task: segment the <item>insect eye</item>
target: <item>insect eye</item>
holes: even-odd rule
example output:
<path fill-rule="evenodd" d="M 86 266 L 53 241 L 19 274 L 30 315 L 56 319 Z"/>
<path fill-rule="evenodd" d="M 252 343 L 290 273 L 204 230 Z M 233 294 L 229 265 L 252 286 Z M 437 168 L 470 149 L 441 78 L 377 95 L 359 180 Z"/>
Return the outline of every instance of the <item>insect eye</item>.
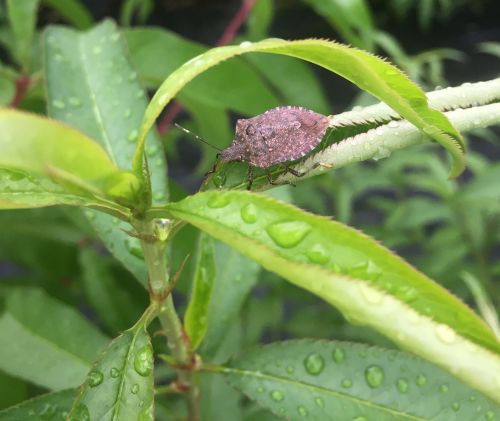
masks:
<path fill-rule="evenodd" d="M 254 126 L 252 125 L 248 125 L 245 130 L 246 132 L 246 134 L 250 135 L 254 135 L 256 132 L 256 130 Z"/>

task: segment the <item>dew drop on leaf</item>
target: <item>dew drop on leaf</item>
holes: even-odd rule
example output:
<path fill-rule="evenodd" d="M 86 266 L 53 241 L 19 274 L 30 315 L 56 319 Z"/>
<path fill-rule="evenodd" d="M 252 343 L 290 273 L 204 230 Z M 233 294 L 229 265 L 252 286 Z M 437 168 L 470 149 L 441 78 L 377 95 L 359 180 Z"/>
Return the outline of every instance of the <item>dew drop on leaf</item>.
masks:
<path fill-rule="evenodd" d="M 286 372 L 290 374 L 293 374 L 295 370 L 294 367 L 289 365 L 289 366 L 286 367 Z"/>
<path fill-rule="evenodd" d="M 151 347 L 148 344 L 137 351 L 134 360 L 134 367 L 137 373 L 144 377 L 148 376 L 151 372 L 153 367 L 153 356 Z"/>
<path fill-rule="evenodd" d="M 130 118 L 130 117 L 132 113 L 130 109 L 131 108 L 127 108 L 124 112 L 124 114 L 123 114 L 126 119 Z"/>
<path fill-rule="evenodd" d="M 323 399 L 320 397 L 316 397 L 314 400 L 317 406 L 323 408 L 324 408 L 325 404 Z"/>
<path fill-rule="evenodd" d="M 376 365 L 370 365 L 365 371 L 365 378 L 368 385 L 372 388 L 376 388 L 380 386 L 384 381 L 384 372 L 382 368 L 380 366 Z"/>
<path fill-rule="evenodd" d="M 343 379 L 341 383 L 341 385 L 342 387 L 347 389 L 351 387 L 352 387 L 352 380 L 348 379 Z"/>
<path fill-rule="evenodd" d="M 93 370 L 89 373 L 88 378 L 88 383 L 91 388 L 95 387 L 101 384 L 103 380 L 104 377 L 102 372 L 97 370 Z"/>
<path fill-rule="evenodd" d="M 69 102 L 72 106 L 77 107 L 79 107 L 80 106 L 82 102 L 81 102 L 80 98 L 76 97 L 71 97 L 69 98 Z"/>
<path fill-rule="evenodd" d="M 326 264 L 329 260 L 329 258 L 328 254 L 323 245 L 317 243 L 312 246 L 309 249 L 306 254 L 306 255 L 312 263 L 322 264 Z"/>
<path fill-rule="evenodd" d="M 488 411 L 487 413 L 486 411 L 485 417 L 487 421 L 493 421 L 495 419 L 495 415 L 493 411 Z"/>
<path fill-rule="evenodd" d="M 397 380 L 397 388 L 399 392 L 404 393 L 408 393 L 409 389 L 409 383 L 406 379 L 402 378 L 401 378 Z"/>
<path fill-rule="evenodd" d="M 281 401 L 284 399 L 284 395 L 281 391 L 275 390 L 271 392 L 270 395 L 273 400 L 277 402 Z"/>
<path fill-rule="evenodd" d="M 332 352 L 332 358 L 334 362 L 338 364 L 343 362 L 345 358 L 345 355 L 343 350 L 339 348 L 336 347 Z"/>
<path fill-rule="evenodd" d="M 133 384 L 131 388 L 131 393 L 133 394 L 137 394 L 139 390 L 139 385 L 137 384 Z"/>
<path fill-rule="evenodd" d="M 448 326 L 443 324 L 441 324 L 436 327 L 436 334 L 441 341 L 447 344 L 451 344 L 455 341 L 456 337 L 454 330 Z"/>
<path fill-rule="evenodd" d="M 79 403 L 75 408 L 70 415 L 69 420 L 70 421 L 90 421 L 90 416 L 89 411 L 86 405 Z"/>
<path fill-rule="evenodd" d="M 116 378 L 118 377 L 120 373 L 119 369 L 115 368 L 117 367 L 112 367 L 110 370 L 110 374 L 112 378 Z"/>
<path fill-rule="evenodd" d="M 213 195 L 208 201 L 207 203 L 208 207 L 215 209 L 226 207 L 230 202 L 227 196 L 223 195 Z"/>
<path fill-rule="evenodd" d="M 307 372 L 312 375 L 318 375 L 323 371 L 324 367 L 324 361 L 323 357 L 319 354 L 317 353 L 311 353 L 311 354 L 307 356 L 304 360 L 304 366 Z"/>
<path fill-rule="evenodd" d="M 452 404 L 452 408 L 456 413 L 460 408 L 460 404 L 457 402 L 453 402 Z"/>
<path fill-rule="evenodd" d="M 362 416 L 359 416 L 355 418 L 354 417 L 353 421 L 368 421 L 366 417 Z"/>
<path fill-rule="evenodd" d="M 262 393 L 264 392 L 264 388 L 262 386 L 258 386 L 260 387 L 257 387 L 256 391 L 258 392 L 256 393 Z"/>
<path fill-rule="evenodd" d="M 225 185 L 227 179 L 226 174 L 225 172 L 221 172 L 214 174 L 212 178 L 212 181 L 215 186 L 216 187 L 220 189 L 221 188 Z"/>
<path fill-rule="evenodd" d="M 304 416 L 304 417 L 308 415 L 308 413 L 307 409 L 303 406 L 298 406 L 297 411 L 300 414 L 298 415 Z"/>
<path fill-rule="evenodd" d="M 424 386 L 427 382 L 427 377 L 422 374 L 421 374 L 417 376 L 416 380 L 416 384 L 419 386 Z"/>
<path fill-rule="evenodd" d="M 256 222 L 257 221 L 258 211 L 256 206 L 252 203 L 247 203 L 241 210 L 241 217 L 244 222 L 251 224 Z"/>
<path fill-rule="evenodd" d="M 136 128 L 129 133 L 127 140 L 131 143 L 135 142 L 138 136 L 138 132 Z"/>
<path fill-rule="evenodd" d="M 442 384 L 439 388 L 440 392 L 444 394 L 448 393 L 449 389 L 449 386 L 446 384 Z"/>
<path fill-rule="evenodd" d="M 309 232 L 311 228 L 309 224 L 299 221 L 290 221 L 288 222 L 281 222 L 270 225 L 266 230 L 273 241 L 279 246 L 285 248 L 292 248 L 301 242 Z"/>
<path fill-rule="evenodd" d="M 63 101 L 59 100 L 54 100 L 53 102 L 52 100 L 52 105 L 56 108 L 60 109 L 64 109 L 65 107 L 65 103 Z"/>
<path fill-rule="evenodd" d="M 49 404 L 46 404 L 42 409 L 40 412 L 40 417 L 45 420 L 50 419 L 56 414 L 57 410 L 57 406 Z"/>

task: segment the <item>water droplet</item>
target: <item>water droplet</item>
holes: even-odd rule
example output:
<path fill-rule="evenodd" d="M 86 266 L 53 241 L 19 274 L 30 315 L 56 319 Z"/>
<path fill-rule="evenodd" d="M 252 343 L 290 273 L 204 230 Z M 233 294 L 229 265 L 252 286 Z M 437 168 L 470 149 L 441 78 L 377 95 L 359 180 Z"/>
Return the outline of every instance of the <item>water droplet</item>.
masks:
<path fill-rule="evenodd" d="M 290 248 L 295 246 L 301 242 L 310 231 L 310 225 L 301 221 L 290 221 L 288 222 L 282 222 L 273 224 L 266 228 L 266 231 L 276 244 L 284 248 Z"/>
<path fill-rule="evenodd" d="M 397 388 L 399 392 L 404 393 L 408 393 L 409 389 L 409 383 L 407 379 L 401 378 L 397 380 Z"/>
<path fill-rule="evenodd" d="M 359 416 L 355 418 L 354 417 L 353 421 L 368 421 L 366 417 L 362 416 Z"/>
<path fill-rule="evenodd" d="M 304 360 L 304 366 L 307 372 L 312 375 L 318 375 L 323 371 L 324 367 L 324 361 L 323 357 L 319 354 L 314 352 L 314 353 L 309 354 Z"/>
<path fill-rule="evenodd" d="M 91 220 L 95 219 L 96 215 L 94 211 L 86 210 L 85 212 L 85 216 L 90 220 Z"/>
<path fill-rule="evenodd" d="M 472 402 L 476 401 L 476 399 L 477 399 L 475 395 L 471 395 L 469 398 L 469 401 Z"/>
<path fill-rule="evenodd" d="M 248 41 L 243 41 L 245 42 L 241 42 L 240 45 L 241 48 L 249 48 L 252 44 L 252 42 Z"/>
<path fill-rule="evenodd" d="M 214 174 L 212 178 L 212 181 L 215 186 L 216 187 L 220 189 L 221 188 L 225 185 L 227 179 L 226 174 L 225 172 L 221 172 Z"/>
<path fill-rule="evenodd" d="M 93 370 L 89 373 L 88 378 L 88 383 L 91 388 L 95 387 L 101 384 L 104 378 L 103 373 L 97 370 Z"/>
<path fill-rule="evenodd" d="M 93 54 L 98 55 L 102 53 L 102 48 L 99 46 L 94 46 L 92 50 Z"/>
<path fill-rule="evenodd" d="M 376 388 L 380 386 L 384 381 L 384 372 L 382 368 L 377 365 L 373 365 L 368 367 L 365 371 L 365 378 L 368 385 L 372 388 Z"/>
<path fill-rule="evenodd" d="M 247 223 L 251 224 L 256 222 L 257 221 L 258 211 L 257 207 L 252 203 L 247 203 L 241 210 L 241 218 Z"/>
<path fill-rule="evenodd" d="M 90 421 L 90 416 L 89 411 L 86 405 L 79 403 L 70 414 L 70 420 L 73 421 Z"/>
<path fill-rule="evenodd" d="M 324 408 L 325 404 L 323 399 L 320 397 L 316 397 L 314 400 L 317 406 L 323 408 Z"/>
<path fill-rule="evenodd" d="M 352 387 L 352 383 L 353 384 L 351 379 L 347 379 L 347 378 L 342 380 L 341 385 L 342 387 L 347 389 Z"/>
<path fill-rule="evenodd" d="M 40 417 L 45 420 L 53 418 L 57 411 L 57 406 L 49 404 L 46 404 L 42 409 L 40 412 Z"/>
<path fill-rule="evenodd" d="M 326 250 L 322 244 L 318 243 L 317 243 L 312 246 L 309 249 L 306 254 L 306 255 L 312 263 L 322 264 L 320 265 L 326 264 L 329 260 L 329 256 Z"/>
<path fill-rule="evenodd" d="M 78 107 L 80 106 L 82 102 L 81 102 L 80 98 L 76 97 L 70 97 L 69 99 L 69 103 L 73 106 Z"/>
<path fill-rule="evenodd" d="M 131 143 L 135 142 L 135 141 L 137 138 L 138 134 L 138 130 L 134 129 L 129 134 L 127 138 L 127 140 Z"/>
<path fill-rule="evenodd" d="M 132 112 L 130 108 L 127 108 L 124 112 L 124 117 L 127 119 L 131 116 Z"/>
<path fill-rule="evenodd" d="M 145 258 L 144 257 L 143 251 L 141 245 L 140 240 L 134 237 L 130 237 L 125 240 L 125 244 L 126 248 L 132 255 L 141 259 Z"/>
<path fill-rule="evenodd" d="M 216 194 L 211 196 L 207 203 L 208 207 L 216 209 L 226 207 L 230 202 L 229 198 L 225 195 L 220 194 Z"/>
<path fill-rule="evenodd" d="M 54 55 L 54 58 L 56 62 L 63 62 L 64 60 L 64 59 L 63 55 L 62 55 L 58 53 Z"/>
<path fill-rule="evenodd" d="M 256 393 L 262 393 L 264 392 L 264 388 L 262 386 L 258 386 L 260 387 L 257 387 L 256 391 L 258 392 Z"/>
<path fill-rule="evenodd" d="M 308 411 L 307 410 L 304 406 L 300 405 L 302 406 L 298 406 L 297 410 L 299 414 L 299 415 L 303 416 L 307 416 L 308 415 Z"/>
<path fill-rule="evenodd" d="M 399 123 L 397 121 L 391 120 L 388 124 L 388 126 L 392 128 L 396 128 L 399 127 Z"/>
<path fill-rule="evenodd" d="M 376 161 L 389 157 L 391 154 L 391 150 L 381 145 L 377 148 L 377 149 L 375 153 L 372 157 L 372 159 Z"/>
<path fill-rule="evenodd" d="M 65 103 L 63 101 L 59 100 L 53 100 L 52 103 L 53 106 L 58 109 L 64 109 L 65 107 Z"/>
<path fill-rule="evenodd" d="M 456 413 L 460 408 L 460 404 L 457 402 L 453 402 L 452 404 L 452 408 Z"/>
<path fill-rule="evenodd" d="M 495 419 L 495 415 L 493 411 L 492 412 L 491 410 L 486 412 L 485 417 L 487 421 L 491 421 Z"/>
<path fill-rule="evenodd" d="M 137 78 L 137 74 L 135 72 L 131 72 L 128 77 L 128 80 L 131 81 L 135 80 Z"/>
<path fill-rule="evenodd" d="M 138 89 L 136 96 L 138 97 L 136 98 L 140 98 L 144 97 L 145 94 L 143 90 L 141 89 L 139 91 Z"/>
<path fill-rule="evenodd" d="M 416 384 L 419 386 L 423 386 L 427 383 L 427 379 L 425 375 L 419 374 L 416 379 Z"/>
<path fill-rule="evenodd" d="M 114 367 L 113 366 L 110 370 L 110 374 L 112 378 L 116 378 L 119 377 L 120 373 L 120 370 Z"/>
<path fill-rule="evenodd" d="M 281 401 L 284 399 L 284 395 L 281 391 L 275 390 L 271 392 L 270 395 L 273 400 L 277 402 Z"/>
<path fill-rule="evenodd" d="M 440 392 L 444 394 L 448 393 L 449 389 L 449 386 L 446 384 L 441 384 L 439 388 Z"/>
<path fill-rule="evenodd" d="M 344 351 L 341 349 L 336 347 L 332 352 L 332 358 L 334 362 L 338 364 L 343 362 L 345 357 Z"/>
<path fill-rule="evenodd" d="M 141 411 L 138 418 L 138 421 L 153 421 L 154 419 L 153 408 L 154 410 L 153 405 L 150 405 L 149 407 Z"/>
<path fill-rule="evenodd" d="M 133 394 L 137 394 L 139 390 L 139 385 L 137 384 L 133 384 L 131 388 L 131 393 Z"/>
<path fill-rule="evenodd" d="M 295 370 L 294 367 L 289 365 L 289 366 L 286 367 L 286 372 L 289 374 L 293 374 Z"/>
<path fill-rule="evenodd" d="M 159 150 L 159 146 L 156 144 L 150 144 L 146 149 L 146 153 L 149 157 L 153 157 L 157 154 Z"/>
<path fill-rule="evenodd" d="M 134 361 L 134 367 L 137 373 L 144 377 L 148 376 L 151 372 L 153 367 L 153 356 L 151 346 L 147 345 L 137 351 Z"/>
<path fill-rule="evenodd" d="M 436 333 L 439 339 L 444 342 L 444 343 L 449 344 L 453 343 L 455 341 L 456 337 L 454 330 L 449 327 L 449 326 L 442 324 L 441 324 L 436 327 Z"/>

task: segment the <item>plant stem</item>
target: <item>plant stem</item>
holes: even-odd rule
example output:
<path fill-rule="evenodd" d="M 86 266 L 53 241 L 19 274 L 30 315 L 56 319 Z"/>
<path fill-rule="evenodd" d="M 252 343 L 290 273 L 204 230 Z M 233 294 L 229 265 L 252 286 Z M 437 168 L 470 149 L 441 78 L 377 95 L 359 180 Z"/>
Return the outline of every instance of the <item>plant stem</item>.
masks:
<path fill-rule="evenodd" d="M 161 324 L 164 333 L 167 338 L 167 344 L 174 358 L 179 365 L 178 374 L 179 381 L 188 392 L 188 408 L 190 421 L 196 421 L 200 420 L 199 405 L 199 387 L 195 375 L 192 371 L 195 359 L 189 345 L 189 341 L 185 335 L 171 295 L 165 296 L 169 286 L 169 274 L 166 255 L 167 238 L 159 240 L 155 227 L 155 220 L 150 221 L 136 221 L 136 227 L 140 237 L 144 254 L 144 258 L 148 273 L 151 301 L 156 302 L 159 306 L 158 318 Z"/>

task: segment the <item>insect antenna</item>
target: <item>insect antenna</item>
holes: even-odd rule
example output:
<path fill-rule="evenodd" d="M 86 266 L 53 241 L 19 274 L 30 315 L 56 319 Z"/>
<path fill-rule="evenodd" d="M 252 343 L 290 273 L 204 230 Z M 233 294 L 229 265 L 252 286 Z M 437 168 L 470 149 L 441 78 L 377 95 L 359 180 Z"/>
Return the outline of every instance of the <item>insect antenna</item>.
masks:
<path fill-rule="evenodd" d="M 203 139 L 199 136 L 187 129 L 183 127 L 176 123 L 173 124 L 178 128 L 187 134 L 194 136 L 196 139 L 207 145 L 220 152 L 223 150 L 211 144 Z"/>

